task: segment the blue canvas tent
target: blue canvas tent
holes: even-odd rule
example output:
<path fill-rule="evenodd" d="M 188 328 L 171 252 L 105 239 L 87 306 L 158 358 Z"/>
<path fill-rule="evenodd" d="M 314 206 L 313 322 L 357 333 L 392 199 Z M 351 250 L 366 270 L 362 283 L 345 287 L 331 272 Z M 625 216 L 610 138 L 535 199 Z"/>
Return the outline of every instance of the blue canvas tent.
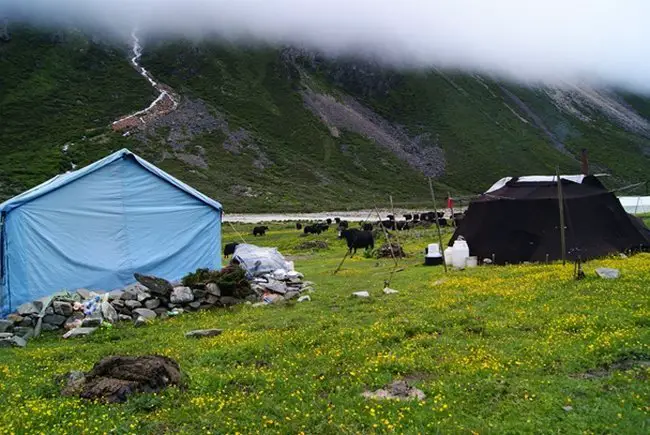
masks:
<path fill-rule="evenodd" d="M 1 274 L 0 313 L 5 315 L 24 302 L 31 301 L 63 289 L 71 290 L 82 287 L 90 289 L 113 290 L 134 282 L 133 273 L 138 272 L 175 280 L 198 268 L 220 268 L 222 206 L 216 202 L 127 150 L 123 149 L 82 169 L 58 176 L 1 204 L 0 259 Z"/>

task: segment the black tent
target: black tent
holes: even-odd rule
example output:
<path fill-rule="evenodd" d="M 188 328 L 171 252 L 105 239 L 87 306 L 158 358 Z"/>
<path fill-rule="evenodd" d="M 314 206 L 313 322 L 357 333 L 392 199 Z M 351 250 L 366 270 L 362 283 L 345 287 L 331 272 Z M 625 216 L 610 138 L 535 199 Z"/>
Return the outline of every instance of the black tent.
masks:
<path fill-rule="evenodd" d="M 524 177 L 511 179 L 471 202 L 466 214 L 450 241 L 450 246 L 461 234 L 470 246 L 470 255 L 492 259 L 498 264 L 549 261 L 561 259 L 560 220 L 557 182 L 555 177 L 537 177 L 542 181 L 529 181 Z M 563 197 L 567 258 L 575 260 L 579 257 L 584 260 L 630 250 L 634 251 L 650 249 L 650 233 L 637 221 L 627 214 L 614 194 L 608 191 L 595 176 L 586 176 L 579 182 L 561 178 Z"/>

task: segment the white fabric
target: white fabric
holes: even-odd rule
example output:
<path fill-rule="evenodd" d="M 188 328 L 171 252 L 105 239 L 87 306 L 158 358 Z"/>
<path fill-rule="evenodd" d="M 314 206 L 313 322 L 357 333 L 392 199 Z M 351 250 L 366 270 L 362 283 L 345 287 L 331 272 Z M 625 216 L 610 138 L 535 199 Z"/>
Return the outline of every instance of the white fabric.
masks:
<path fill-rule="evenodd" d="M 650 196 L 626 196 L 622 197 L 619 197 L 620 202 L 627 213 L 636 214 L 646 213 L 650 213 Z"/>
<path fill-rule="evenodd" d="M 557 176 L 520 176 L 517 181 L 520 182 L 554 182 L 557 180 Z M 485 193 L 489 193 L 497 190 L 503 187 L 510 181 L 514 178 L 512 177 L 504 177 L 498 181 L 488 189 Z M 576 183 L 581 184 L 585 176 L 583 175 L 560 175 L 561 179 L 568 180 Z"/>

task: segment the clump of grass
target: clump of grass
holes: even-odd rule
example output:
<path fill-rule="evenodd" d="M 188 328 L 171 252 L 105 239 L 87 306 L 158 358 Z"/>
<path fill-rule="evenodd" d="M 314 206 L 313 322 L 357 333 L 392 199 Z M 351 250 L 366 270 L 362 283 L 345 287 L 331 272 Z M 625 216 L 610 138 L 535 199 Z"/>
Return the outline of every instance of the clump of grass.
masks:
<path fill-rule="evenodd" d="M 244 298 L 253 292 L 252 291 L 250 284 L 245 275 L 245 271 L 237 265 L 230 265 L 218 271 L 206 269 L 198 269 L 194 272 L 183 277 L 182 282 L 184 286 L 194 288 L 198 287 L 200 288 L 205 287 L 208 283 L 213 283 L 217 285 L 221 291 L 222 296 L 231 296 Z"/>

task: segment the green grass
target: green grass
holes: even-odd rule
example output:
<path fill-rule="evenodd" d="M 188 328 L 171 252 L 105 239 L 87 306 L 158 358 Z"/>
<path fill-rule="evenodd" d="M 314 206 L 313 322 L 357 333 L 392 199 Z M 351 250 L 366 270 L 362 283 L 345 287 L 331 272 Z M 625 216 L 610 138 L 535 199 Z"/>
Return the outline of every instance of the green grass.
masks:
<path fill-rule="evenodd" d="M 444 274 L 441 267 L 422 267 L 421 249 L 435 239 L 430 229 L 399 235 L 410 255 L 390 285 L 401 293 L 387 297 L 380 292 L 392 269 L 392 261 L 357 257 L 347 260 L 338 276 L 331 275 L 346 249 L 333 233 L 302 238 L 288 225 L 272 225 L 269 235 L 254 242 L 277 247 L 296 261 L 296 268 L 317 284 L 311 302 L 256 308 L 247 306 L 185 315 L 137 329 L 125 324 L 76 341 L 64 341 L 52 334 L 30 341 L 26 349 L 0 350 L 0 433 L 209 433 L 508 433 L 649 433 L 650 368 L 607 371 L 607 367 L 618 360 L 650 360 L 650 254 L 600 260 L 585 264 L 587 279 L 577 282 L 571 279 L 571 265 L 488 267 Z M 138 355 L 148 353 L 165 354 L 177 360 L 187 377 L 187 390 L 170 389 L 156 395 L 137 395 L 124 404 L 107 405 L 59 397 L 55 377 L 73 369 L 89 370 L 100 357 L 118 354 Z M 428 395 L 424 402 L 375 402 L 359 396 L 366 389 L 376 389 L 405 377 Z M 189 329 L 223 327 L 222 336 L 201 340 L 186 340 L 183 335 Z M 602 265 L 621 269 L 621 279 L 611 281 L 598 279 L 593 269 Z M 330 249 L 312 252 L 297 249 L 299 242 L 319 238 L 328 241 Z M 373 295 L 368 301 L 351 298 L 351 292 L 366 289 Z M 587 379 L 582 374 L 603 369 L 605 376 Z M 228 226 L 223 242 L 239 239 Z M 236 226 L 249 242 L 251 226 Z"/>

